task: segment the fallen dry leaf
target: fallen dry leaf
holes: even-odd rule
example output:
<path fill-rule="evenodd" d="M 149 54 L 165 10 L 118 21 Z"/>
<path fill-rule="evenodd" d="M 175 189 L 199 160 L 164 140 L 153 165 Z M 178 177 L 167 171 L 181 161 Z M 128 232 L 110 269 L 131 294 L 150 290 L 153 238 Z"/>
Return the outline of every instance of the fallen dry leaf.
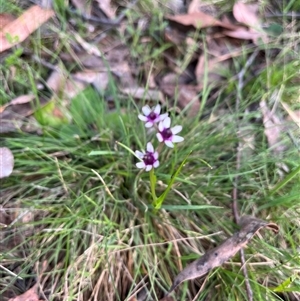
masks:
<path fill-rule="evenodd" d="M 233 30 L 237 27 L 229 23 L 220 21 L 209 15 L 199 11 L 200 12 L 195 12 L 188 14 L 171 16 L 167 16 L 167 19 L 178 23 L 185 26 L 192 26 L 196 28 L 197 29 L 201 28 L 205 28 L 215 26 L 219 26 L 223 27 L 227 29 Z"/>
<path fill-rule="evenodd" d="M 240 249 L 246 246 L 249 241 L 260 229 L 265 227 L 270 229 L 277 233 L 279 229 L 276 224 L 267 222 L 250 216 L 242 216 L 239 222 L 241 229 L 215 248 L 208 251 L 200 258 L 190 264 L 185 268 L 176 276 L 170 289 L 168 293 L 169 294 L 180 284 L 184 281 L 197 278 L 203 276 L 214 268 L 222 265 L 226 261 L 236 254 Z"/>
<path fill-rule="evenodd" d="M 47 87 L 54 92 L 57 93 L 62 89 L 64 81 L 65 81 L 65 76 L 62 71 L 58 68 L 51 73 L 46 82 Z"/>
<path fill-rule="evenodd" d="M 72 75 L 72 78 L 76 80 L 91 84 L 96 88 L 98 92 L 103 93 L 103 91 L 107 88 L 109 81 L 109 73 L 107 72 L 100 72 L 89 70 L 85 70 L 76 73 Z"/>
<path fill-rule="evenodd" d="M 115 11 L 111 6 L 111 0 L 95 0 L 97 1 L 100 8 L 105 14 L 108 18 L 113 19 L 115 18 Z"/>
<path fill-rule="evenodd" d="M 300 111 L 298 110 L 299 111 L 294 111 L 290 108 L 288 104 L 282 101 L 281 100 L 281 104 L 286 111 L 289 115 L 290 119 L 293 120 L 296 125 L 300 128 Z"/>
<path fill-rule="evenodd" d="M 86 53 L 82 53 L 77 55 L 82 65 L 86 68 L 94 70 L 106 70 L 107 68 L 108 67 L 104 65 L 103 59 L 98 56 L 94 55 L 87 55 Z"/>
<path fill-rule="evenodd" d="M 229 61 L 224 60 L 223 62 L 220 62 L 218 58 L 216 59 L 211 59 L 206 62 L 206 58 L 205 55 L 201 55 L 198 60 L 198 62 L 195 69 L 195 73 L 197 80 L 198 84 L 203 84 L 203 79 L 205 78 L 205 74 L 207 74 L 207 83 L 210 84 L 214 82 L 218 82 L 223 78 L 220 74 L 220 70 L 227 68 L 229 68 Z"/>
<path fill-rule="evenodd" d="M 87 87 L 87 83 L 85 82 L 78 81 L 74 79 L 68 79 L 65 84 L 63 92 L 64 92 L 64 96 L 70 99 L 74 98 L 76 96 Z"/>
<path fill-rule="evenodd" d="M 231 32 L 227 31 L 223 33 L 228 36 L 240 39 L 251 40 L 257 44 L 258 38 L 262 38 L 266 42 L 267 42 L 266 38 L 266 34 L 264 32 L 261 27 L 261 23 L 260 19 L 258 15 L 258 4 L 248 4 L 241 2 L 236 2 L 233 8 L 233 14 L 235 18 L 238 22 L 242 23 L 248 26 L 249 28 L 248 30 L 244 28 L 238 28 Z"/>
<path fill-rule="evenodd" d="M 100 57 L 102 56 L 101 52 L 97 46 L 87 42 L 78 34 L 79 33 L 74 32 L 72 34 L 75 38 L 77 41 L 81 46 L 88 54 L 93 55 Z"/>
<path fill-rule="evenodd" d="M 12 100 L 8 103 L 0 107 L 0 113 L 1 113 L 9 106 L 14 105 L 18 105 L 27 103 L 33 100 L 36 97 L 32 94 L 28 94 L 30 95 L 23 95 L 16 98 Z"/>
<path fill-rule="evenodd" d="M 190 117 L 196 117 L 199 112 L 200 107 L 199 94 L 200 88 L 199 90 L 198 86 L 185 84 L 167 84 L 161 83 L 160 86 L 162 92 L 166 94 L 169 98 L 176 99 L 179 107 L 182 109 L 186 109 L 189 105 L 189 107 L 187 110 L 187 115 Z"/>
<path fill-rule="evenodd" d="M 35 284 L 34 286 L 24 293 L 23 294 L 10 299 L 7 301 L 42 301 L 39 299 L 38 292 L 38 284 Z"/>
<path fill-rule="evenodd" d="M 182 45 L 184 42 L 186 38 L 186 34 L 180 32 L 178 29 L 170 27 L 167 27 L 164 32 L 164 34 L 166 42 L 170 42 L 174 44 L 175 45 Z"/>
<path fill-rule="evenodd" d="M 34 102 L 35 96 L 34 97 L 32 94 L 20 96 L 14 99 L 8 104 L 1 107 L 0 114 L 0 133 L 7 133 L 16 131 L 21 129 L 27 131 L 33 131 L 37 130 L 35 122 L 27 123 L 26 122 L 27 128 L 22 128 L 24 124 L 25 119 L 28 119 L 28 116 L 32 115 L 37 106 Z M 48 101 L 40 96 L 39 101 L 39 105 L 42 106 Z"/>
<path fill-rule="evenodd" d="M 0 13 L 0 30 L 1 32 L 3 28 L 8 24 L 15 20 L 15 17 L 13 15 L 6 13 Z"/>
<path fill-rule="evenodd" d="M 4 27 L 0 33 L 0 53 L 18 44 L 23 41 L 32 33 L 37 29 L 50 18 L 54 16 L 54 11 L 49 9 L 43 9 L 36 5 L 30 8 L 26 11 L 19 17 L 15 20 L 9 23 Z"/>
<path fill-rule="evenodd" d="M 283 171 L 289 173 L 289 167 L 283 162 L 280 159 L 287 147 L 282 141 L 282 137 L 286 132 L 286 128 L 281 120 L 275 113 L 275 111 L 271 111 L 268 107 L 266 102 L 267 101 L 263 100 L 260 102 L 260 106 L 263 118 L 263 124 L 265 129 L 264 132 L 267 138 L 268 144 L 271 150 L 278 159 L 276 165 L 278 168 L 277 172 L 282 179 L 284 175 Z"/>
<path fill-rule="evenodd" d="M 12 172 L 13 171 L 14 163 L 14 157 L 10 149 L 5 147 L 1 147 L 0 150 L 0 178 L 8 177 Z"/>
<path fill-rule="evenodd" d="M 282 139 L 282 133 L 285 132 L 284 129 L 282 122 L 278 116 L 268 108 L 267 104 L 265 100 L 260 101 L 260 106 L 263 118 L 263 122 L 265 130 L 265 134 L 267 138 L 269 147 L 273 149 L 274 154 L 278 155 L 282 154 L 285 149 L 285 146 L 281 143 Z"/>
<path fill-rule="evenodd" d="M 240 27 L 234 30 L 226 30 L 222 31 L 222 33 L 229 37 L 236 38 L 236 39 L 249 40 L 257 41 L 258 38 L 262 36 L 262 33 L 258 32 L 254 30 L 250 30 L 246 28 Z"/>
<path fill-rule="evenodd" d="M 90 16 L 91 14 L 91 10 L 92 6 L 90 1 L 82 0 L 72 0 L 72 2 L 76 9 L 82 14 L 86 16 Z"/>
<path fill-rule="evenodd" d="M 134 88 L 138 85 L 136 77 L 133 76 L 134 68 L 133 66 L 129 64 L 130 60 L 130 52 L 128 48 L 124 45 L 119 45 L 106 51 L 105 59 L 109 66 L 111 73 L 117 77 L 122 88 Z"/>
<path fill-rule="evenodd" d="M 200 55 L 195 69 L 195 73 L 197 81 L 199 85 L 203 85 L 204 79 L 205 77 L 208 84 L 217 83 L 223 78 L 221 74 L 222 70 L 229 69 L 230 65 L 230 60 L 235 54 L 234 48 L 232 44 L 229 48 L 227 39 L 223 38 L 219 38 L 217 39 L 208 39 L 206 43 L 206 48 L 207 50 L 205 54 L 203 53 Z"/>
<path fill-rule="evenodd" d="M 216 16 L 218 14 L 218 10 L 215 5 L 206 3 L 202 0 L 191 0 L 188 7 L 188 13 L 199 12 L 199 11 L 207 14 L 212 16 Z"/>
<path fill-rule="evenodd" d="M 200 1 L 198 0 L 191 0 L 188 6 L 188 8 L 187 12 L 190 13 L 201 11 L 199 8 L 200 4 Z"/>
<path fill-rule="evenodd" d="M 234 4 L 233 9 L 233 14 L 235 18 L 238 22 L 242 23 L 250 27 L 260 27 L 260 20 L 258 16 L 258 4 L 247 4 L 239 1 Z"/>
<path fill-rule="evenodd" d="M 74 97 L 80 92 L 85 89 L 88 83 L 86 81 L 76 80 L 76 78 L 72 78 L 72 75 L 70 76 L 71 78 L 67 78 L 65 74 L 61 71 L 58 69 L 54 71 L 53 71 L 49 77 L 46 82 L 48 88 L 52 90 L 55 93 L 60 95 L 62 99 L 64 98 L 68 98 L 70 99 Z"/>
<path fill-rule="evenodd" d="M 174 298 L 170 296 L 168 296 L 164 297 L 165 298 L 158 300 L 161 301 L 175 301 L 175 299 Z"/>
<path fill-rule="evenodd" d="M 131 87 L 127 88 L 123 88 L 125 89 L 120 88 L 120 91 L 125 94 L 128 95 L 129 95 L 133 98 L 137 99 L 141 99 L 151 101 L 157 101 L 155 102 L 161 101 L 163 100 L 163 96 L 161 92 L 156 90 L 144 89 L 146 88 L 140 87 Z"/>

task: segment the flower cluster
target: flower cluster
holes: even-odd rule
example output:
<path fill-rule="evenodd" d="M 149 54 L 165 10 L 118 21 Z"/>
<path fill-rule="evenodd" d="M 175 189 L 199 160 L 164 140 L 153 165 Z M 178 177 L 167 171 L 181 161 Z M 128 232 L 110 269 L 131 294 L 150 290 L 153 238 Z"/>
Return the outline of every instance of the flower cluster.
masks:
<path fill-rule="evenodd" d="M 154 127 L 157 131 L 156 136 L 160 143 L 165 143 L 166 146 L 173 148 L 175 143 L 181 142 L 185 139 L 183 137 L 176 135 L 182 130 L 182 126 L 178 125 L 171 128 L 171 119 L 168 115 L 168 113 L 161 114 L 161 107 L 158 103 L 154 108 L 151 108 L 147 105 L 142 108 L 143 115 L 139 113 L 138 117 L 141 121 L 145 122 L 145 127 L 148 128 Z M 136 164 L 137 167 L 148 171 L 159 166 L 158 156 L 158 152 L 154 150 L 154 148 L 151 142 L 147 142 L 147 147 L 145 152 L 135 151 L 136 155 L 142 160 Z"/>

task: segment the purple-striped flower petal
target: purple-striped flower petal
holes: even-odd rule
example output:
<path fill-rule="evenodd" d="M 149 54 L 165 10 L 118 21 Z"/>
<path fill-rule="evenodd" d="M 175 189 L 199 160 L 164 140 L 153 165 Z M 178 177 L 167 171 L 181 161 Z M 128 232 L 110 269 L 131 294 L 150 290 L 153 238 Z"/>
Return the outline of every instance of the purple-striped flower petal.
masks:
<path fill-rule="evenodd" d="M 181 142 L 185 139 L 182 137 L 175 134 L 177 134 L 182 130 L 182 126 L 178 125 L 171 128 L 170 127 L 171 123 L 171 119 L 168 117 L 159 123 L 158 128 L 158 132 L 156 135 L 159 142 L 164 142 L 168 147 L 173 148 L 175 143 Z"/>
<path fill-rule="evenodd" d="M 161 110 L 161 106 L 158 104 L 153 108 L 151 108 L 147 105 L 141 108 L 144 115 L 140 114 L 139 113 L 138 118 L 144 122 L 145 122 L 145 127 L 150 128 L 155 124 L 162 121 L 168 117 L 168 113 L 160 114 Z"/>
<path fill-rule="evenodd" d="M 146 169 L 144 170 L 149 171 L 153 168 L 155 168 L 159 166 L 158 156 L 158 152 L 154 150 L 154 148 L 151 142 L 148 142 L 146 148 L 146 152 L 135 151 L 135 153 L 141 160 L 141 162 L 136 163 L 136 166 L 141 169 Z"/>

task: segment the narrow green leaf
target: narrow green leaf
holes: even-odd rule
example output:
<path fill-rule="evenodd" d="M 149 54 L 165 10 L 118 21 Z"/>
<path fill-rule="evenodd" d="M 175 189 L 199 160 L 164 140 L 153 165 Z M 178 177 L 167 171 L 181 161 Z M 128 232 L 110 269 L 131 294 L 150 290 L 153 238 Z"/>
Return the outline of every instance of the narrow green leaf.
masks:
<path fill-rule="evenodd" d="M 278 286 L 272 289 L 275 292 L 282 292 L 293 291 L 291 285 L 296 279 L 298 277 L 295 275 L 291 275 L 293 276 L 289 277 L 283 282 Z M 299 287 L 298 290 L 296 291 L 299 291 Z M 295 288 L 296 290 L 296 287 Z"/>
<path fill-rule="evenodd" d="M 174 183 L 177 176 L 178 175 L 185 164 L 188 158 L 192 152 L 191 150 L 189 153 L 184 159 L 178 168 L 173 174 L 171 177 L 170 181 L 166 189 L 158 199 L 154 202 L 152 204 L 155 209 L 160 209 L 162 204 L 164 201 L 171 188 Z"/>
<path fill-rule="evenodd" d="M 140 160 L 141 160 L 135 153 L 134 151 L 122 143 L 118 141 L 116 141 L 117 144 L 124 148 L 131 153 L 137 158 Z"/>
<path fill-rule="evenodd" d="M 100 150 L 98 151 L 92 151 L 87 155 L 92 156 L 98 155 L 99 156 L 112 155 L 116 155 L 121 153 L 114 151 L 105 151 Z"/>
<path fill-rule="evenodd" d="M 151 192 L 153 200 L 153 202 L 156 202 L 157 198 L 155 190 L 157 178 L 154 172 L 154 169 L 152 168 L 149 173 L 150 179 L 150 184 Z"/>
<path fill-rule="evenodd" d="M 279 183 L 270 191 L 269 196 L 271 196 L 276 193 L 276 192 L 282 188 L 297 175 L 300 171 L 300 164 L 296 169 L 291 172 Z"/>

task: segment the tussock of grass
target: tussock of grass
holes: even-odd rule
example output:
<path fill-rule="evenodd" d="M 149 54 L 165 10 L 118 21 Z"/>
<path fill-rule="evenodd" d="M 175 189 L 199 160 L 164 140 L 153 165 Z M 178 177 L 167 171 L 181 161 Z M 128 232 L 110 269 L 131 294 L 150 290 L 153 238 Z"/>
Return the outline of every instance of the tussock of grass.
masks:
<path fill-rule="evenodd" d="M 277 196 L 267 196 L 270 189 L 280 180 L 275 172 L 277 160 L 262 141 L 262 149 L 245 161 L 239 171 L 235 171 L 235 158 L 234 147 L 237 142 L 234 126 L 229 123 L 221 130 L 216 130 L 214 123 L 210 124 L 206 120 L 191 123 L 182 116 L 177 117 L 177 123 L 183 124 L 185 141 L 176 151 L 176 156 L 172 156 L 167 149 L 161 155 L 161 166 L 158 170 L 158 178 L 165 182 L 171 173 L 165 173 L 179 164 L 188 151 L 193 151 L 174 188 L 164 204 L 171 210 L 162 209 L 156 216 L 149 208 L 149 182 L 145 174 L 136 172 L 132 156 L 115 144 L 115 140 L 132 145 L 143 145 L 145 138 L 143 130 L 129 137 L 124 135 L 125 129 L 142 127 L 130 103 L 127 110 L 129 117 L 124 120 L 121 114 L 115 124 L 116 129 L 110 139 L 107 134 L 109 129 L 101 127 L 91 131 L 87 125 L 80 124 L 81 134 L 89 139 L 76 136 L 60 137 L 51 130 L 53 136 L 19 135 L 5 141 L 5 145 L 13 150 L 16 162 L 15 175 L 2 182 L 2 201 L 7 211 L 8 217 L 15 221 L 13 227 L 4 231 L 3 246 L 11 247 L 3 252 L 1 261 L 10 270 L 22 277 L 24 285 L 33 280 L 34 274 L 41 270 L 41 264 L 46 265 L 46 271 L 41 277 L 45 295 L 50 299 L 109 300 L 124 300 L 141 287 L 145 288 L 154 299 L 160 298 L 169 287 L 173 277 L 189 262 L 233 233 L 235 227 L 231 220 L 231 194 L 233 180 L 236 175 L 240 176 L 239 190 L 241 195 L 240 203 L 243 213 L 258 215 L 263 218 L 269 218 L 280 224 L 282 233 L 277 237 L 263 235 L 264 239 L 254 238 L 246 252 L 253 285 L 257 296 L 275 298 L 267 286 L 275 286 L 291 275 L 299 262 L 297 246 L 300 238 L 297 232 L 299 213 L 296 181 L 292 179 L 279 193 L 285 195 L 279 206 Z M 233 261 L 209 275 L 201 299 L 210 295 L 213 287 L 218 286 L 213 298 L 217 300 L 244 298 L 243 279 L 237 256 Z M 196 281 L 180 287 L 180 295 L 188 299 L 199 289 L 200 281 Z M 2 294 L 9 287 L 7 283 L 18 289 L 14 275 L 6 274 L 1 281 Z M 220 208 L 189 210 L 189 206 L 214 205 Z M 109 116 L 100 111 L 95 113 L 104 125 Z M 103 155 L 89 156 L 90 151 L 103 150 Z M 92 168 L 101 176 L 106 185 L 93 173 Z M 186 209 L 176 210 L 176 205 L 186 206 Z M 263 206 L 270 202 L 269 209 L 258 209 Z M 207 161 L 214 169 L 209 168 L 201 159 Z M 157 189 L 163 191 L 164 187 L 161 183 Z M 18 269 L 13 265 L 18 257 Z M 11 245 L 12 240 L 17 240 L 13 249 Z M 229 291 L 229 283 L 234 283 L 233 287 Z"/>

